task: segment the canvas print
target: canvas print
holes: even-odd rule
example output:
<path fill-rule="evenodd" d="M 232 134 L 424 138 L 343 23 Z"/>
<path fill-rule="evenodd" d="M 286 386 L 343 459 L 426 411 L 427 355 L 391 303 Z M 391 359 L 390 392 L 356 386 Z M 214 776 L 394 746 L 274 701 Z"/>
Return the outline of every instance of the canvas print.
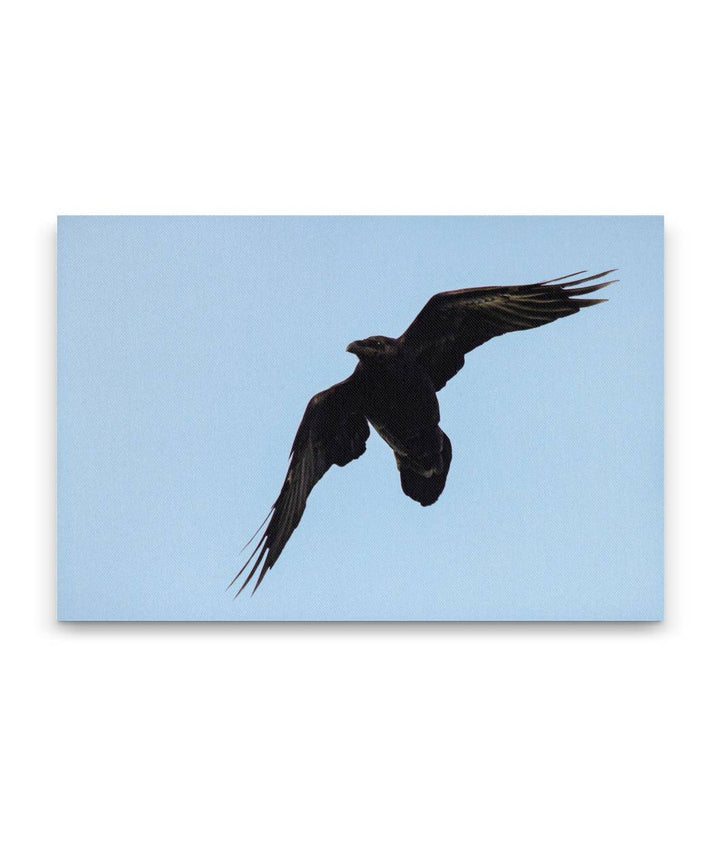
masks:
<path fill-rule="evenodd" d="M 661 217 L 60 217 L 58 221 L 58 616 L 63 621 L 657 621 L 663 617 L 663 222 Z"/>

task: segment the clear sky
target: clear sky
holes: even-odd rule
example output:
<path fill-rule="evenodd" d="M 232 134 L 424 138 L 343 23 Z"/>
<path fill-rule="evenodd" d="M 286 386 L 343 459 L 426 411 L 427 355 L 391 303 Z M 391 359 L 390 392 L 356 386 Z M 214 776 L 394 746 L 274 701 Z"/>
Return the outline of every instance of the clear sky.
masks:
<path fill-rule="evenodd" d="M 553 620 L 659 619 L 663 611 L 663 223 L 660 217 L 309 217 L 60 217 L 58 223 L 58 612 L 60 619 L 167 620 Z M 344 468 L 333 467 L 314 489 L 300 525 L 255 595 L 234 598 L 224 590 L 245 559 L 241 549 L 274 502 L 286 472 L 289 447 L 309 397 L 350 374 L 357 359 L 343 350 L 350 341 L 374 334 L 400 335 L 431 295 L 450 288 L 531 282 L 585 269 L 593 272 L 617 266 L 620 282 L 599 294 L 610 301 L 535 330 L 497 337 L 468 356 L 465 367 L 440 394 L 441 425 L 452 441 L 454 457 L 444 494 L 426 509 L 403 495 L 392 452 L 373 431 L 365 455 Z"/>

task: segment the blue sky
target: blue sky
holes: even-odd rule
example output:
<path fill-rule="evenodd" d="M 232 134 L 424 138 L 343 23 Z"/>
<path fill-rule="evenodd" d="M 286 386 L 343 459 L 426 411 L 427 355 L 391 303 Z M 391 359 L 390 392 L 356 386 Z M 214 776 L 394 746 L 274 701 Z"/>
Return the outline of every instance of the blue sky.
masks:
<path fill-rule="evenodd" d="M 660 217 L 256 217 L 60 217 L 58 223 L 58 615 L 62 619 L 121 620 L 570 620 L 659 619 L 663 610 L 663 223 Z M 350 374 L 357 359 L 343 350 L 350 341 L 373 334 L 400 335 L 432 293 L 477 285 L 520 283 L 617 266 L 620 282 L 602 292 L 610 301 L 539 329 L 498 337 L 470 354 L 462 372 L 439 394 L 443 428 L 453 442 L 454 460 L 443 496 L 427 509 L 403 496 L 391 451 L 373 431 L 365 455 L 343 469 L 333 467 L 311 494 L 302 522 L 254 597 L 232 598 L 224 589 L 244 560 L 241 548 L 273 503 L 284 478 L 290 445 L 309 397 Z"/>

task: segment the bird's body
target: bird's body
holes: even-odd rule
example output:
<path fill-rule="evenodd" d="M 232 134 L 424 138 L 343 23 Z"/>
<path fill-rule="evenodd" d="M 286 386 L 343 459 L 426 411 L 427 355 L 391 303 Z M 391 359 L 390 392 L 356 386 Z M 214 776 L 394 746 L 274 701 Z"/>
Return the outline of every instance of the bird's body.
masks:
<path fill-rule="evenodd" d="M 352 377 L 356 383 L 364 414 L 370 423 L 398 456 L 419 462 L 440 452 L 440 447 L 432 449 L 437 437 L 440 418 L 439 402 L 431 380 L 424 368 L 409 354 L 404 354 L 400 351 L 397 356 L 380 365 L 361 362 Z M 423 469 L 433 469 L 431 461 Z"/>
<path fill-rule="evenodd" d="M 354 372 L 345 380 L 311 398 L 292 445 L 290 466 L 283 487 L 271 510 L 268 525 L 249 559 L 232 582 L 238 579 L 255 555 L 259 553 L 240 589 L 241 592 L 262 564 L 256 587 L 276 561 L 303 514 L 309 492 L 332 465 L 344 466 L 364 453 L 370 424 L 394 452 L 404 494 L 425 506 L 434 504 L 444 489 L 452 457 L 451 441 L 440 427 L 440 411 L 437 393 L 463 366 L 465 354 L 492 338 L 507 332 L 540 326 L 604 300 L 577 298 L 616 281 L 595 282 L 612 271 L 569 281 L 567 276 L 528 285 L 480 287 L 440 293 L 431 298 L 404 334 L 396 339 L 378 335 L 351 343 L 346 349 L 359 358 Z"/>

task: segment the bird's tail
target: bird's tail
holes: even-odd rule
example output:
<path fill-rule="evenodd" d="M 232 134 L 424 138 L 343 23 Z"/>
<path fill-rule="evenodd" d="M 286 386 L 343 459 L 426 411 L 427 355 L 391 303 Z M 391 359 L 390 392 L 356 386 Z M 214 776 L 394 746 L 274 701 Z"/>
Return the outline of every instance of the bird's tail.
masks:
<path fill-rule="evenodd" d="M 424 475 L 415 468 L 411 466 L 407 458 L 401 456 L 396 453 L 396 460 L 400 474 L 402 490 L 408 496 L 423 506 L 427 506 L 436 502 L 444 489 L 452 458 L 452 447 L 449 438 L 438 427 L 443 439 L 441 452 L 442 464 L 442 469 L 430 475 Z"/>

